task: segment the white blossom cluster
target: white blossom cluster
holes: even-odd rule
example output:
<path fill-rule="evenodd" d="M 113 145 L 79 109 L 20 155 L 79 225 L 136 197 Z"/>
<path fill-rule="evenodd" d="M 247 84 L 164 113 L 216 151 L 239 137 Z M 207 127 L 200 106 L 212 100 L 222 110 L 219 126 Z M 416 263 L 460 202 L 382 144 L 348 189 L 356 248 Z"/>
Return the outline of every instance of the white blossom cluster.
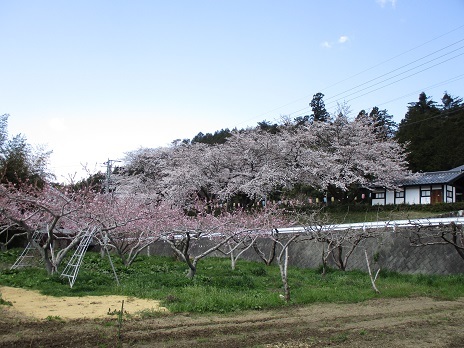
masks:
<path fill-rule="evenodd" d="M 144 193 L 181 202 L 198 195 L 208 199 L 213 197 L 224 200 L 236 194 L 243 194 L 253 199 L 259 199 L 278 189 L 290 188 L 296 184 L 303 184 L 322 191 L 332 187 L 346 192 L 354 186 L 367 188 L 380 187 L 394 188 L 408 173 L 404 149 L 393 139 L 379 136 L 374 125 L 363 118 L 351 120 L 341 114 L 330 122 L 320 122 L 297 124 L 287 121 L 280 125 L 276 134 L 260 130 L 259 128 L 234 131 L 224 144 L 209 145 L 201 143 L 176 143 L 169 147 L 152 149 L 142 148 L 128 153 L 125 162 L 125 169 L 117 178 L 119 192 Z"/>

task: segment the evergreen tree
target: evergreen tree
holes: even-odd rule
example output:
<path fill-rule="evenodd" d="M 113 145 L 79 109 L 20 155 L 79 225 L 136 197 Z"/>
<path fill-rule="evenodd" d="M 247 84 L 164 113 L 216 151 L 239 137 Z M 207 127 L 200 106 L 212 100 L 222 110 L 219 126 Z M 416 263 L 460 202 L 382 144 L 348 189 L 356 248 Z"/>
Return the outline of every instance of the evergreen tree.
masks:
<path fill-rule="evenodd" d="M 215 130 L 214 134 L 210 133 L 202 134 L 204 133 L 200 132 L 193 138 L 191 142 L 192 144 L 197 143 L 201 143 L 213 145 L 214 144 L 223 144 L 226 140 L 227 138 L 231 136 L 231 131 L 227 128 L 216 131 Z"/>
<path fill-rule="evenodd" d="M 419 96 L 418 102 L 410 103 L 405 117 L 400 123 L 396 137 L 399 142 L 407 145 L 410 169 L 414 171 L 432 171 L 447 170 L 464 164 L 464 147 L 462 144 L 462 132 L 464 128 L 464 106 L 461 98 L 454 98 L 446 92 L 442 98 L 443 106 L 439 106 L 423 92 Z"/>
<path fill-rule="evenodd" d="M 258 122 L 258 129 L 272 134 L 276 134 L 279 130 L 279 126 L 277 124 L 273 124 L 268 121 L 264 120 L 265 121 Z"/>
<path fill-rule="evenodd" d="M 398 126 L 393 120 L 393 115 L 388 114 L 387 110 L 381 110 L 376 106 L 372 108 L 371 112 L 368 115 L 365 110 L 361 110 L 357 117 L 358 118 L 364 118 L 368 123 L 374 127 L 375 131 L 378 135 L 380 139 L 389 139 L 394 137 L 396 133 Z"/>
<path fill-rule="evenodd" d="M 323 100 L 324 94 L 319 92 L 314 95 L 312 100 L 310 103 L 311 108 L 313 112 L 313 113 L 310 117 L 313 122 L 328 122 L 330 118 L 330 114 L 326 111 L 325 104 Z"/>

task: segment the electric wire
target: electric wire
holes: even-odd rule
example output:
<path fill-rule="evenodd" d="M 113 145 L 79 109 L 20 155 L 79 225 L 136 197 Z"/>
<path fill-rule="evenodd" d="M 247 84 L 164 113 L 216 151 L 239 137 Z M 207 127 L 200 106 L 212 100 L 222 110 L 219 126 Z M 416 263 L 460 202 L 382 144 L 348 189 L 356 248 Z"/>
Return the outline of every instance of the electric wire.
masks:
<path fill-rule="evenodd" d="M 364 73 L 380 66 L 417 49 L 425 46 L 432 42 L 437 40 L 450 34 L 463 28 L 464 28 L 464 25 L 460 25 L 460 26 L 453 29 L 435 37 L 423 43 L 403 52 L 359 72 L 335 83 L 321 89 L 320 91 L 323 92 L 328 89 L 347 81 Z M 429 54 L 392 71 L 391 71 L 376 78 L 368 81 L 369 82 L 387 75 L 404 67 L 414 63 L 452 46 L 464 40 L 464 38 Z M 257 119 L 257 118 L 268 114 L 299 101 L 306 99 L 313 95 L 306 95 L 306 96 L 299 98 L 285 104 L 272 109 L 266 112 L 260 114 L 251 119 Z M 306 107 L 286 114 L 291 115 L 300 112 L 304 110 L 309 109 L 309 107 Z M 346 91 L 353 90 L 351 89 Z"/>
<path fill-rule="evenodd" d="M 428 70 L 432 68 L 447 62 L 460 56 L 464 55 L 464 53 L 460 53 L 462 54 L 457 55 L 446 60 L 435 64 L 431 66 L 421 70 L 414 73 L 401 78 L 397 80 L 382 86 L 369 91 L 365 93 L 347 100 L 347 102 L 354 100 L 374 92 L 391 85 L 404 80 L 410 77 L 411 77 Z M 356 94 L 369 88 L 373 87 L 379 84 L 375 84 L 375 85 L 370 86 L 367 88 L 359 91 L 348 95 L 345 97 L 350 96 Z M 384 82 L 391 79 L 386 79 L 388 80 L 386 80 L 380 82 Z M 393 77 L 397 77 L 402 74 L 400 74 Z M 338 101 L 341 99 L 337 100 Z"/>
<path fill-rule="evenodd" d="M 345 96 L 345 97 L 350 96 L 357 93 L 375 86 L 384 82 L 421 67 L 446 56 L 464 48 L 464 45 L 454 50 L 446 53 L 438 57 L 436 57 L 426 62 L 420 64 L 412 68 L 390 77 L 384 80 L 371 85 Z M 440 49 L 428 55 L 393 70 L 370 80 L 362 83 L 356 86 L 328 98 L 326 100 L 334 99 L 335 98 L 354 89 L 361 87 L 369 83 L 391 74 L 392 73 L 419 61 L 436 53 L 444 49 Z M 459 42 L 464 41 L 464 39 L 457 41 Z M 447 48 L 452 45 L 445 47 Z"/>

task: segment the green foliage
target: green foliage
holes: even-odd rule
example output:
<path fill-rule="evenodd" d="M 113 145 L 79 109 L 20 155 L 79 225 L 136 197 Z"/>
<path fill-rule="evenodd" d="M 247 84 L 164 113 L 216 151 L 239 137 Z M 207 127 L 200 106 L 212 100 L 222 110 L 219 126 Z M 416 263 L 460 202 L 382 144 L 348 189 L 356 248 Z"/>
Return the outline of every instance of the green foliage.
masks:
<path fill-rule="evenodd" d="M 328 122 L 330 118 L 330 113 L 326 110 L 324 101 L 323 100 L 324 94 L 320 92 L 319 92 L 314 95 L 313 94 L 313 98 L 310 103 L 310 106 L 313 113 L 310 117 L 311 121 L 316 122 Z"/>
<path fill-rule="evenodd" d="M 45 319 L 45 320 L 55 322 L 64 322 L 64 320 L 59 316 L 47 316 Z"/>
<path fill-rule="evenodd" d="M 447 92 L 442 99 L 443 105 L 439 106 L 424 93 L 420 93 L 418 102 L 411 103 L 405 116 L 399 126 L 396 136 L 397 140 L 401 143 L 406 144 L 409 152 L 408 159 L 410 167 L 413 171 L 431 171 L 448 170 L 464 164 L 464 153 L 462 150 L 462 129 L 464 129 L 464 105 L 461 98 L 452 97 Z"/>
<path fill-rule="evenodd" d="M 185 264 L 170 257 L 156 257 L 139 256 L 131 268 L 124 267 L 115 259 L 115 265 L 122 285 L 118 288 L 107 257 L 103 258 L 97 253 L 88 252 L 85 258 L 76 282 L 71 290 L 67 281 L 56 276 L 48 276 L 43 269 L 0 270 L 0 285 L 37 289 L 44 294 L 56 296 L 119 295 L 160 300 L 162 304 L 172 312 L 223 313 L 244 310 L 256 310 L 288 306 L 279 296 L 282 292 L 282 285 L 277 265 L 265 267 L 262 263 L 239 260 L 235 270 L 231 270 L 230 261 L 226 258 L 208 258 L 204 259 L 196 277 L 192 281 L 185 277 Z M 352 303 L 378 297 L 428 296 L 450 300 L 464 296 L 464 275 L 447 276 L 405 275 L 382 270 L 376 283 L 382 293 L 378 295 L 372 291 L 368 274 L 358 271 L 345 272 L 333 269 L 327 269 L 323 277 L 318 269 L 305 269 L 290 267 L 288 276 L 292 297 L 291 305 L 327 302 L 341 302 Z M 162 314 L 147 312 L 142 314 L 147 317 L 155 317 Z"/>
<path fill-rule="evenodd" d="M 230 130 L 226 128 L 227 129 L 222 129 L 219 131 L 215 131 L 214 134 L 210 133 L 203 134 L 202 132 L 198 133 L 192 140 L 191 143 L 203 143 L 212 145 L 215 144 L 224 144 L 227 139 L 227 138 L 231 136 L 231 134 Z"/>
<path fill-rule="evenodd" d="M 304 218 L 305 214 L 310 214 L 316 212 L 326 213 L 329 221 L 333 223 L 351 223 L 371 221 L 385 221 L 439 217 L 455 216 L 459 210 L 464 210 L 464 202 L 457 202 L 455 203 L 446 203 L 415 205 L 377 205 L 373 206 L 365 204 L 330 204 L 326 206 L 308 205 L 287 207 L 288 210 L 294 210 L 301 214 L 301 217 Z"/>
<path fill-rule="evenodd" d="M 46 179 L 51 176 L 47 171 L 46 166 L 51 152 L 43 149 L 34 149 L 27 141 L 26 137 L 22 134 L 18 134 L 9 139 L 7 128 L 9 115 L 0 115 L 0 183 L 16 183 L 14 184 L 29 182 L 41 187 Z"/>

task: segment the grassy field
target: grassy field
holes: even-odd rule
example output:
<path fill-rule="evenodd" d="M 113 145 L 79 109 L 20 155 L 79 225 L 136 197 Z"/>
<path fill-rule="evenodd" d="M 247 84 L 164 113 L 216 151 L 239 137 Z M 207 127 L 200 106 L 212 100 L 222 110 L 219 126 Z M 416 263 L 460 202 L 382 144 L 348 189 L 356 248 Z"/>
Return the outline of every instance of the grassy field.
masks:
<path fill-rule="evenodd" d="M 66 280 L 60 279 L 58 275 L 49 277 L 43 269 L 23 269 L 10 271 L 7 266 L 13 263 L 20 250 L 13 250 L 0 254 L 0 285 L 26 288 L 39 290 L 44 294 L 56 296 L 121 295 L 160 300 L 171 312 L 221 313 L 248 310 L 270 309 L 292 305 L 319 303 L 354 303 L 374 298 L 392 298 L 425 296 L 440 299 L 452 300 L 464 296 L 464 275 L 443 276 L 405 275 L 384 271 L 380 273 L 377 285 L 382 294 L 377 294 L 372 290 L 368 275 L 364 272 L 331 270 L 323 277 L 319 270 L 294 268 L 289 268 L 289 283 L 291 288 L 292 300 L 290 304 L 284 303 L 280 297 L 282 286 L 278 266 L 266 266 L 261 263 L 239 260 L 236 270 L 231 270 L 229 258 L 208 258 L 199 262 L 197 276 L 192 280 L 186 279 L 186 265 L 169 257 L 139 257 L 130 268 L 125 268 L 115 256 L 114 260 L 121 285 L 117 286 L 107 258 L 101 258 L 98 253 L 87 252 L 76 282 L 71 290 Z"/>

